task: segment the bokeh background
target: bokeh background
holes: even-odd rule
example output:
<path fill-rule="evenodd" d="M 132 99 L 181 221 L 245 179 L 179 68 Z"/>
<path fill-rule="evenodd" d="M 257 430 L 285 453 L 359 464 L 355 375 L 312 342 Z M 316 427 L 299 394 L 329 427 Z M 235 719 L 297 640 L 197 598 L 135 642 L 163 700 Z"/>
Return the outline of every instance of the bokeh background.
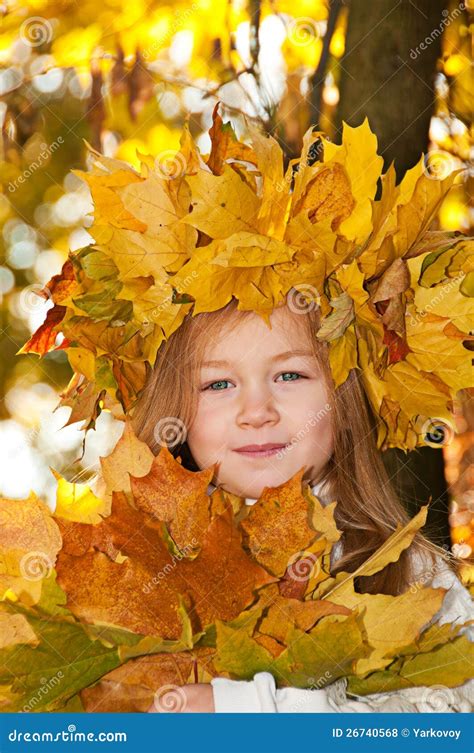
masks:
<path fill-rule="evenodd" d="M 339 142 L 343 121 L 358 126 L 366 116 L 377 135 L 386 170 L 393 160 L 399 177 L 425 153 L 426 168 L 435 181 L 454 169 L 465 167 L 439 211 L 438 228 L 473 234 L 473 174 L 469 167 L 473 113 L 471 45 L 474 4 L 425 0 L 202 0 L 169 4 L 153 1 L 34 0 L 1 2 L 0 63 L 0 181 L 0 495 L 24 498 L 33 490 L 54 506 L 56 481 L 50 470 L 52 466 L 69 480 L 86 481 L 98 471 L 98 457 L 111 451 L 123 428 L 105 409 L 82 447 L 85 434 L 80 422 L 69 423 L 71 408 L 57 405 L 72 375 L 65 353 L 58 349 L 44 357 L 15 354 L 44 319 L 52 303 L 36 294 L 60 270 L 68 252 L 90 244 L 91 202 L 88 187 L 70 170 L 87 168 L 86 141 L 105 155 L 126 159 L 138 167 L 137 150 L 166 162 L 173 159 L 185 120 L 203 153 L 209 151 L 212 111 L 219 100 L 224 121 L 230 119 L 240 135 L 248 118 L 278 139 L 288 160 L 299 154 L 303 133 L 313 124 Z M 463 409 L 454 431 L 440 434 L 438 447 L 421 448 L 407 455 L 394 449 L 384 453 L 384 459 L 411 513 L 432 496 L 428 532 L 439 543 L 451 548 L 467 563 L 461 577 L 473 581 L 474 415 L 472 393 L 463 391 Z"/>

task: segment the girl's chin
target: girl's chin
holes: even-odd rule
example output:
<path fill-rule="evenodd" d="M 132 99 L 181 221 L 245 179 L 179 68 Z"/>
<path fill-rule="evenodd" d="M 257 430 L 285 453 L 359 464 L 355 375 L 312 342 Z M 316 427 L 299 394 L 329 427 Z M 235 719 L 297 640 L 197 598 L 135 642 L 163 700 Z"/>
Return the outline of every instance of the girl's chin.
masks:
<path fill-rule="evenodd" d="M 243 497 L 249 499 L 258 499 L 262 494 L 265 488 L 276 488 L 286 483 L 298 473 L 301 469 L 297 468 L 293 470 L 288 470 L 284 477 L 282 473 L 276 474 L 270 470 L 266 473 L 259 472 L 258 480 L 252 483 L 251 479 L 247 477 L 249 484 L 244 490 L 241 485 L 241 476 L 233 482 L 233 480 L 221 481 L 212 481 L 215 485 L 220 487 L 225 491 L 238 497 Z M 303 476 L 303 484 L 313 485 L 312 480 L 314 473 L 312 469 L 306 471 Z"/>
<path fill-rule="evenodd" d="M 218 484 L 225 491 L 239 497 L 243 497 L 249 499 L 259 499 L 265 488 L 275 488 L 282 485 L 285 481 L 281 479 L 276 479 L 269 478 L 268 480 L 264 480 L 243 489 L 238 484 L 226 483 Z"/>

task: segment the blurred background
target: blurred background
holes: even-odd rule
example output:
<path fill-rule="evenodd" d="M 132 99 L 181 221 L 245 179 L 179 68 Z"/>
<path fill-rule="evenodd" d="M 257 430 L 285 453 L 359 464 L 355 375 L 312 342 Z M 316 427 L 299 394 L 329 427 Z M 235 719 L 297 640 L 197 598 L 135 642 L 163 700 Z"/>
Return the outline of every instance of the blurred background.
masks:
<path fill-rule="evenodd" d="M 474 3 L 431 0 L 199 0 L 172 3 L 114 0 L 74 2 L 70 0 L 3 1 L 0 5 L 0 122 L 3 130 L 0 146 L 0 495 L 25 498 L 32 489 L 53 506 L 57 482 L 48 467 L 53 467 L 69 480 L 87 481 L 98 469 L 98 456 L 109 453 L 122 432 L 122 423 L 103 409 L 83 448 L 84 430 L 80 422 L 70 421 L 71 408 L 58 402 L 72 375 L 65 353 L 59 349 L 44 356 L 15 354 L 43 320 L 52 304 L 36 294 L 61 267 L 69 252 L 93 242 L 89 234 L 91 203 L 88 187 L 70 170 L 87 168 L 85 140 L 105 155 L 127 160 L 138 167 L 137 150 L 166 161 L 174 156 L 185 119 L 203 154 L 209 151 L 213 107 L 220 100 L 223 120 L 231 120 L 238 134 L 243 132 L 245 116 L 278 139 L 288 160 L 299 155 L 303 133 L 313 124 L 335 141 L 340 141 L 343 121 L 355 127 L 367 116 L 387 168 L 393 160 L 399 177 L 425 153 L 426 169 L 435 181 L 460 167 L 465 167 L 439 211 L 438 228 L 473 233 L 473 171 L 469 168 L 473 112 L 471 44 Z M 450 548 L 467 563 L 461 577 L 473 581 L 474 413 L 472 395 L 465 391 L 455 431 L 434 438 L 433 445 L 407 454 L 391 449 L 382 456 L 411 513 L 432 496 L 427 532 L 439 543 Z"/>

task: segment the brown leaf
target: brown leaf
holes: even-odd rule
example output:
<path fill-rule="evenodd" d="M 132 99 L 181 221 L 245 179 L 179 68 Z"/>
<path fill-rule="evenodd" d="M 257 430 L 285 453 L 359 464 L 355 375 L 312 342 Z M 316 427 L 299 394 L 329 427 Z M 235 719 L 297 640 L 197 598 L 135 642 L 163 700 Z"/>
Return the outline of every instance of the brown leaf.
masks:
<path fill-rule="evenodd" d="M 254 558 L 275 575 L 281 577 L 286 571 L 290 558 L 310 544 L 318 534 L 310 526 L 308 503 L 301 493 L 301 487 L 304 470 L 302 470 L 286 483 L 274 488 L 265 488 L 259 499 L 252 507 L 247 517 L 242 521 L 241 526 L 246 535 L 249 548 Z"/>
<path fill-rule="evenodd" d="M 228 159 L 233 158 L 247 161 L 256 164 L 256 156 L 252 149 L 246 145 L 239 142 L 230 123 L 224 124 L 222 119 L 218 112 L 220 102 L 217 102 L 213 111 L 213 123 L 209 131 L 209 135 L 211 139 L 211 151 L 207 163 L 208 166 L 215 175 L 221 175 L 223 171 L 223 164 Z"/>
<path fill-rule="evenodd" d="M 201 545 L 209 524 L 209 498 L 207 490 L 213 476 L 214 467 L 198 472 L 189 471 L 174 459 L 165 445 L 153 460 L 149 471 L 146 476 L 137 477 L 131 474 L 131 486 L 135 502 L 139 509 L 166 523 L 175 542 L 181 548 L 194 550 Z"/>
<path fill-rule="evenodd" d="M 405 292 L 410 285 L 410 275 L 406 261 L 404 259 L 398 258 L 391 264 L 381 277 L 375 291 L 371 297 L 373 303 L 384 300 L 387 300 L 401 293 Z"/>
<path fill-rule="evenodd" d="M 66 298 L 72 295 L 75 290 L 78 286 L 74 273 L 74 268 L 71 259 L 67 259 L 62 266 L 61 273 L 53 276 L 45 286 L 44 290 L 45 292 L 43 296 L 47 299 L 51 296 L 55 303 L 60 303 Z"/>
<path fill-rule="evenodd" d="M 304 631 L 310 630 L 320 618 L 330 614 L 338 614 L 349 615 L 351 610 L 343 606 L 323 601 L 315 600 L 301 601 L 294 599 L 277 596 L 259 626 L 259 632 L 270 635 L 281 642 L 285 643 L 286 633 L 290 627 L 296 627 Z"/>
<path fill-rule="evenodd" d="M 130 505 L 124 493 L 113 493 L 112 514 L 99 525 L 77 528 L 78 524 L 71 524 L 58 520 L 63 536 L 64 546 L 58 557 L 58 583 L 68 595 L 68 608 L 77 616 L 90 622 L 95 621 L 117 625 L 146 635 L 158 635 L 166 639 L 180 637 L 182 626 L 178 613 L 179 593 L 183 595 L 195 633 L 216 619 L 231 620 L 253 601 L 255 590 L 275 579 L 247 556 L 241 545 L 241 534 L 234 525 L 230 511 L 215 517 L 211 522 L 203 539 L 201 551 L 195 559 L 187 560 L 171 554 L 165 542 L 163 524 Z"/>

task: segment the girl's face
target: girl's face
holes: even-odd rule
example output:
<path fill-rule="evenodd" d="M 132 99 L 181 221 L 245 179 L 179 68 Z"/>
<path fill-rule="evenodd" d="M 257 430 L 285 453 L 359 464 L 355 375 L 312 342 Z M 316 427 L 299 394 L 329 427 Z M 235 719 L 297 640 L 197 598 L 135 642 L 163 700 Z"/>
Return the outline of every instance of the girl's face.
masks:
<path fill-rule="evenodd" d="M 304 479 L 311 483 L 326 464 L 334 449 L 326 384 L 316 358 L 312 353 L 300 315 L 290 313 L 285 305 L 273 311 L 270 318 L 272 329 L 256 313 L 241 321 L 230 332 L 208 346 L 201 369 L 197 413 L 188 431 L 187 440 L 192 456 L 201 470 L 219 462 L 213 483 L 238 496 L 257 499 L 265 487 L 275 487 L 287 481 L 304 467 Z M 254 452 L 241 449 L 248 445 L 280 445 L 272 450 Z"/>

